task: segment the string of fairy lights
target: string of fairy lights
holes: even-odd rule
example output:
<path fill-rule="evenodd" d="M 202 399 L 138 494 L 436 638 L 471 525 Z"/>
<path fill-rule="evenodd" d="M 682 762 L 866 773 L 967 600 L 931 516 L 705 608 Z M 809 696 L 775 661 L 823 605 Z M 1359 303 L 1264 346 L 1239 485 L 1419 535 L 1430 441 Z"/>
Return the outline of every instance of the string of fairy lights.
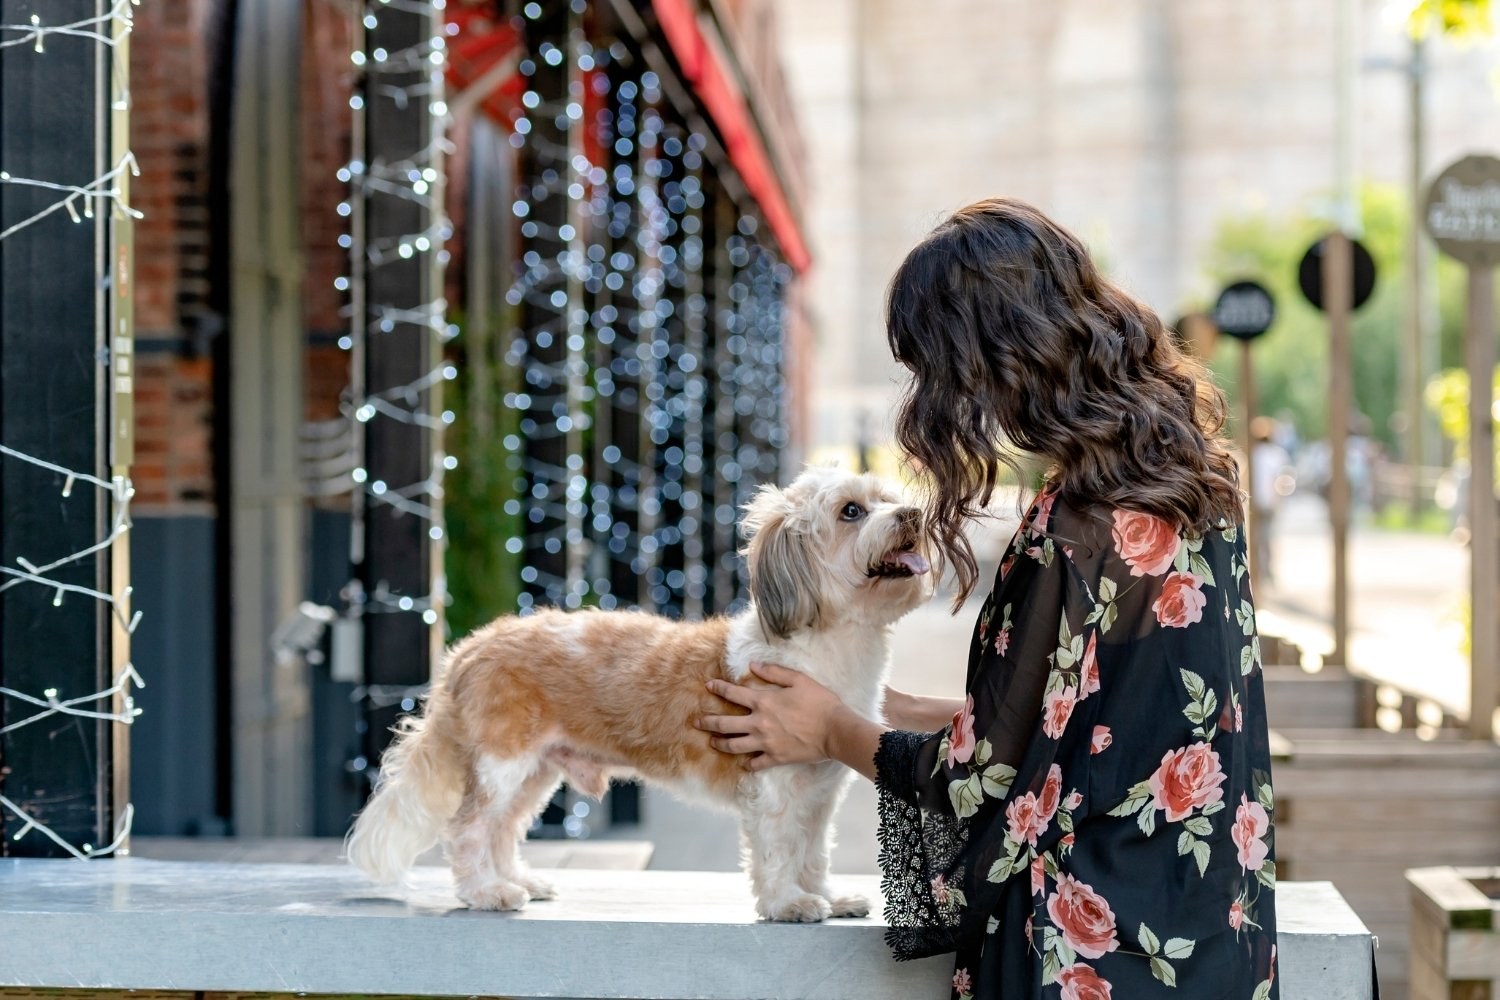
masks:
<path fill-rule="evenodd" d="M 135 492 L 129 477 L 102 478 L 84 470 L 72 469 L 0 443 L 0 460 L 23 463 L 51 475 L 61 504 L 74 503 L 80 488 L 95 491 L 109 509 L 108 529 L 101 539 L 68 554 L 40 562 L 16 555 L 17 567 L 0 566 L 0 594 L 27 585 L 52 591 L 51 607 L 60 607 L 70 598 L 79 597 L 106 605 L 118 626 L 127 635 L 134 634 L 142 613 L 130 610 L 131 587 L 127 584 L 117 594 L 62 579 L 56 574 L 112 548 L 126 537 L 131 527 L 130 504 Z M 30 692 L 0 685 L 0 698 L 12 701 L 0 718 L 0 736 L 61 716 L 130 725 L 140 713 L 131 693 L 145 684 L 132 663 L 126 661 L 103 690 L 75 693 L 52 687 Z M 106 173 L 83 184 L 14 176 L 0 169 L 0 184 L 54 191 L 61 196 L 44 208 L 0 231 L 0 240 L 9 239 L 61 211 L 75 224 L 93 220 L 102 211 L 122 220 L 142 217 L 127 203 L 121 178 L 140 174 L 134 156 L 126 152 Z M 133 10 L 140 0 L 115 0 L 103 14 L 70 22 L 50 24 L 36 13 L 25 24 L 0 24 L 0 54 L 30 48 L 29 57 L 45 56 L 49 38 L 80 39 L 112 49 L 133 29 Z M 72 843 L 21 804 L 0 793 L 0 808 L 22 824 L 8 836 L 15 842 L 32 835 L 43 837 L 74 858 L 87 859 L 113 854 L 128 841 L 134 813 L 132 804 L 125 802 L 116 815 L 112 839 L 106 844 Z M 112 59 L 115 110 L 128 110 L 129 93 L 121 60 Z"/>
<path fill-rule="evenodd" d="M 732 526 L 755 484 L 776 477 L 784 436 L 780 342 L 786 269 L 755 238 L 758 220 L 737 210 L 711 234 L 708 219 L 728 196 L 704 161 L 709 140 L 675 115 L 658 79 L 623 40 L 592 41 L 584 29 L 585 0 L 524 3 L 514 25 L 523 43 L 514 65 L 521 84 L 508 142 L 519 166 L 508 221 L 519 238 L 505 295 L 504 361 L 517 376 L 501 402 L 515 417 L 503 445 L 511 495 L 503 510 L 522 526 L 506 543 L 522 587 L 513 610 L 525 614 L 540 606 L 644 607 L 680 616 L 732 609 L 746 596 Z M 450 121 L 441 89 L 447 27 L 435 16 L 433 36 L 398 52 L 371 48 L 366 36 L 388 9 L 440 12 L 443 2 L 361 0 L 353 39 L 355 156 L 339 175 L 350 187 L 344 245 L 352 270 L 337 286 L 350 294 L 351 327 L 340 345 L 351 352 L 352 385 L 345 404 L 356 431 L 376 420 L 396 420 L 433 434 L 431 476 L 406 485 L 378 482 L 362 467 L 355 469 L 355 505 L 385 503 L 432 523 L 432 544 L 442 545 L 441 476 L 458 464 L 440 445 L 453 413 L 433 406 L 427 390 L 457 378 L 456 366 L 443 360 L 411 383 L 395 387 L 362 385 L 362 355 L 372 338 L 420 328 L 446 342 L 457 334 L 438 293 L 422 302 L 371 302 L 368 277 L 383 265 L 424 256 L 441 265 L 452 229 L 442 212 L 440 173 Z M 427 102 L 431 129 L 426 147 L 380 164 L 362 155 L 370 101 Z M 447 593 L 366 593 L 351 587 L 352 612 L 412 612 L 436 622 Z M 375 198 L 395 198 L 421 207 L 424 224 L 411 234 L 370 238 L 362 221 Z M 421 685 L 360 684 L 351 696 L 365 706 L 414 708 Z M 372 763 L 361 754 L 350 770 L 367 774 Z M 410 83 L 423 59 L 430 72 Z"/>
<path fill-rule="evenodd" d="M 366 385 L 365 362 L 371 339 L 413 335 L 446 343 L 457 335 L 457 327 L 448 321 L 441 274 L 450 256 L 444 245 L 453 232 L 444 208 L 443 158 L 450 150 L 444 83 L 446 56 L 445 0 L 366 0 L 356 4 L 350 61 L 356 77 L 350 104 L 353 114 L 354 156 L 337 174 L 349 187 L 349 196 L 337 209 L 351 224 L 338 242 L 349 253 L 350 273 L 335 280 L 337 290 L 349 293 L 350 330 L 338 342 L 351 355 L 351 381 L 342 408 L 352 423 L 355 453 L 364 456 L 365 427 L 375 420 L 388 420 L 419 428 L 431 436 L 427 474 L 414 482 L 392 483 L 371 474 L 362 457 L 351 473 L 356 492 L 354 533 L 359 537 L 367 508 L 383 505 L 425 522 L 432 545 L 447 544 L 442 502 L 444 475 L 457 467 L 457 458 L 442 451 L 442 434 L 455 420 L 454 412 L 439 405 L 441 385 L 457 378 L 457 368 L 441 359 L 441 350 L 429 352 L 432 367 L 402 385 Z M 426 128 L 421 147 L 394 157 L 368 156 L 368 113 L 372 102 L 388 102 L 399 110 L 425 106 Z M 412 593 L 398 592 L 383 580 L 370 589 L 353 580 L 345 592 L 355 613 L 413 613 L 435 627 L 449 598 L 444 587 Z M 426 297 L 418 301 L 386 301 L 375 297 L 373 276 L 384 267 L 416 260 L 430 268 Z M 386 198 L 416 206 L 425 223 L 418 231 L 367 238 L 368 218 Z M 391 52 L 367 41 L 382 19 L 393 14 L 424 18 L 430 33 L 415 43 Z"/>
<path fill-rule="evenodd" d="M 504 399 L 521 417 L 509 466 L 516 475 L 508 513 L 522 515 L 527 537 L 510 540 L 509 551 L 522 556 L 520 611 L 543 604 L 647 607 L 676 615 L 735 609 L 746 597 L 731 527 L 756 484 L 776 477 L 785 437 L 781 305 L 790 272 L 754 239 L 758 220 L 745 214 L 722 248 L 707 243 L 706 137 L 673 118 L 655 73 L 633 68 L 624 45 L 595 46 L 584 37 L 576 16 L 550 36 L 538 30 L 550 12 L 535 2 L 522 10 L 531 51 L 517 63 L 526 86 L 511 142 L 532 164 L 512 206 L 525 242 L 508 302 L 520 309 L 505 360 L 523 368 L 523 388 Z M 592 121 L 584 120 L 585 88 L 604 105 Z M 567 86 L 545 93 L 537 79 L 557 80 L 568 62 Z M 592 127 L 597 136 L 593 158 L 579 149 Z M 744 415 L 726 423 L 718 411 L 749 406 Z M 722 292 L 708 287 L 724 271 Z M 620 432 L 631 423 L 642 433 Z"/>

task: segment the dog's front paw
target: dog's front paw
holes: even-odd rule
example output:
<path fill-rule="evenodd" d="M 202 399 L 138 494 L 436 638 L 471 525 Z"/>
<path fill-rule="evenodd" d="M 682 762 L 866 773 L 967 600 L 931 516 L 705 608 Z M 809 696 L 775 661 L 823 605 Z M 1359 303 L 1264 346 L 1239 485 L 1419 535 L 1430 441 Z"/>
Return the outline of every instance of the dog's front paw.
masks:
<path fill-rule="evenodd" d="M 459 885 L 457 892 L 458 897 L 471 909 L 489 911 L 513 911 L 522 909 L 532 897 L 528 888 L 511 882 L 500 880 L 471 885 Z"/>
<path fill-rule="evenodd" d="M 820 922 L 828 918 L 832 912 L 829 901 L 821 896 L 810 893 L 801 892 L 796 894 L 778 898 L 767 902 L 759 902 L 757 908 L 760 915 L 767 920 L 786 922 Z"/>
<path fill-rule="evenodd" d="M 870 912 L 870 903 L 866 897 L 858 895 L 849 895 L 830 898 L 829 901 L 832 917 L 844 917 L 855 918 L 868 916 Z"/>

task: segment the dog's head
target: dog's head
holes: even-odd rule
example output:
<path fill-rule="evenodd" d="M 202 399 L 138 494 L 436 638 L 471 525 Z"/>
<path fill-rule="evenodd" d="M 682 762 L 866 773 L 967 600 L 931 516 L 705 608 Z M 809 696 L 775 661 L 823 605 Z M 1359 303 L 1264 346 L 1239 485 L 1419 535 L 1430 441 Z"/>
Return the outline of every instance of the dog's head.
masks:
<path fill-rule="evenodd" d="M 749 540 L 746 551 L 752 596 L 765 634 L 785 638 L 800 630 L 848 623 L 883 625 L 892 623 L 931 596 L 930 567 L 921 526 L 921 511 L 905 501 L 899 489 L 872 475 L 859 475 L 831 468 L 808 468 L 785 489 L 763 486 L 747 506 L 742 528 Z"/>

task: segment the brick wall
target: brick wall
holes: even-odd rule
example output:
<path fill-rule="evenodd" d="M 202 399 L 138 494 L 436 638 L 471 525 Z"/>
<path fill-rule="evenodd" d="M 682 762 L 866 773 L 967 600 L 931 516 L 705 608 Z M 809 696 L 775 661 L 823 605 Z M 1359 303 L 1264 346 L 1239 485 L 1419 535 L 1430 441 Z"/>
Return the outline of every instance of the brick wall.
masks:
<path fill-rule="evenodd" d="M 212 225 L 227 226 L 226 205 L 214 206 L 210 93 L 233 82 L 216 71 L 216 55 L 227 29 L 227 0 L 155 0 L 138 8 L 132 43 L 132 145 L 141 166 L 133 203 L 146 214 L 136 227 L 138 292 L 136 318 L 141 355 L 137 372 L 138 454 L 133 473 L 140 505 L 147 513 L 201 512 L 214 504 L 213 341 L 223 333 L 229 290 L 211 272 Z M 337 416 L 340 393 L 347 384 L 348 356 L 334 342 L 346 330 L 345 295 L 334 288 L 334 279 L 347 272 L 347 257 L 336 241 L 346 225 L 335 209 L 348 191 L 335 174 L 349 160 L 350 94 L 348 9 L 330 0 L 305 0 L 301 88 L 302 113 L 300 163 L 305 273 L 307 420 L 325 420 Z"/>
<path fill-rule="evenodd" d="M 147 512 L 197 509 L 214 501 L 211 453 L 212 375 L 208 341 L 216 327 L 210 302 L 209 248 L 210 238 L 209 66 L 211 41 L 224 16 L 224 0 L 155 0 L 136 9 L 131 49 L 131 144 L 142 171 L 133 189 L 133 205 L 145 214 L 136 225 L 136 327 L 141 349 L 136 377 L 138 425 L 137 461 L 132 473 L 138 491 L 137 504 Z"/>
<path fill-rule="evenodd" d="M 302 55 L 301 189 L 305 270 L 304 311 L 309 338 L 305 364 L 305 419 L 321 421 L 338 417 L 340 394 L 348 384 L 349 354 L 336 346 L 337 338 L 348 331 L 349 319 L 342 314 L 348 297 L 334 287 L 335 278 L 348 274 L 348 252 L 338 246 L 338 237 L 347 230 L 346 220 L 337 213 L 337 204 L 348 195 L 348 186 L 337 179 L 337 171 L 350 160 L 351 95 L 350 24 L 346 6 L 323 0 L 308 0 L 304 8 L 304 43 Z"/>

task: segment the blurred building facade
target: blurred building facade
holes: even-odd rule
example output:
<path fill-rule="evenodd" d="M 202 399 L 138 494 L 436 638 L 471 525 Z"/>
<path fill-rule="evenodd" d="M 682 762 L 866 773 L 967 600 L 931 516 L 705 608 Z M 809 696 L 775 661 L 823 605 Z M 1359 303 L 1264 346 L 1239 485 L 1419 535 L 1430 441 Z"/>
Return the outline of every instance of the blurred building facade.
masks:
<path fill-rule="evenodd" d="M 136 605 L 145 610 L 134 657 L 154 675 L 133 740 L 138 832 L 148 834 L 337 835 L 367 789 L 387 724 L 411 705 L 426 666 L 383 695 L 369 671 L 391 632 L 370 632 L 373 611 L 442 637 L 449 577 L 484 575 L 500 583 L 461 593 L 463 623 L 545 604 L 636 606 L 689 617 L 732 607 L 745 597 L 735 511 L 758 482 L 776 479 L 806 448 L 809 350 L 799 277 L 809 264 L 801 232 L 803 145 L 779 71 L 778 36 L 768 9 L 747 3 L 450 0 L 410 66 L 437 65 L 447 93 L 434 105 L 427 84 L 380 75 L 398 15 L 358 0 L 164 0 L 139 7 L 132 51 L 133 143 L 139 164 L 136 519 L 132 540 Z M 354 553 L 380 535 L 360 518 L 418 526 L 422 581 L 369 580 Z M 438 277 L 421 309 L 373 311 L 372 274 L 416 256 Z M 363 675 L 313 640 L 303 601 L 364 625 Z M 369 359 L 401 336 L 434 346 L 438 367 L 384 386 Z M 417 102 L 447 128 L 439 145 L 377 149 L 377 132 Z M 421 232 L 381 239 L 353 224 L 376 225 L 389 194 L 434 193 Z M 373 478 L 378 465 L 413 461 L 412 448 L 436 471 L 406 492 Z"/>
<path fill-rule="evenodd" d="M 1213 295 L 1199 266 L 1219 221 L 1227 215 L 1264 211 L 1274 216 L 1327 212 L 1335 172 L 1336 3 L 1059 0 L 946 0 L 918 5 L 876 0 L 778 1 L 787 73 L 808 137 L 811 172 L 809 227 L 818 264 L 809 284 L 820 371 L 812 440 L 819 446 L 846 449 L 858 439 L 860 420 L 888 421 L 900 379 L 884 345 L 883 289 L 904 253 L 948 212 L 983 196 L 1008 195 L 1032 201 L 1086 238 L 1113 275 L 1169 318 L 1189 300 Z M 1407 42 L 1387 0 L 1356 0 L 1356 169 L 1360 177 L 1404 185 L 1408 166 Z M 1500 145 L 1495 43 L 1428 45 L 1426 124 L 1429 174 L 1459 154 Z"/>

